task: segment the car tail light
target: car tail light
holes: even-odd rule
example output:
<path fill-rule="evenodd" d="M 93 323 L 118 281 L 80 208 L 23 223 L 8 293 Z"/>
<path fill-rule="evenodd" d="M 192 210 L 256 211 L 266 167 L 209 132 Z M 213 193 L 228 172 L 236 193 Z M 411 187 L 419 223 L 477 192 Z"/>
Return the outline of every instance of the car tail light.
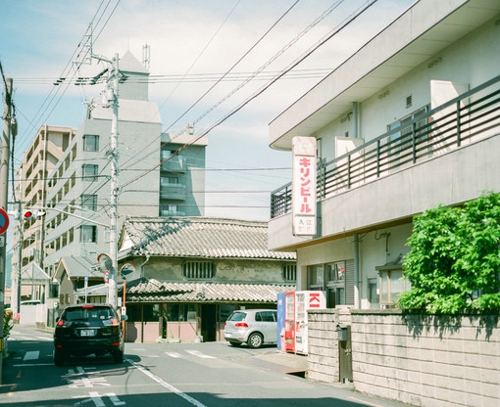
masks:
<path fill-rule="evenodd" d="M 236 323 L 235 326 L 235 327 L 242 328 L 248 328 L 248 324 L 245 322 L 238 322 L 240 323 Z"/>
<path fill-rule="evenodd" d="M 82 309 L 92 309 L 95 307 L 92 305 L 84 305 L 83 304 Z"/>

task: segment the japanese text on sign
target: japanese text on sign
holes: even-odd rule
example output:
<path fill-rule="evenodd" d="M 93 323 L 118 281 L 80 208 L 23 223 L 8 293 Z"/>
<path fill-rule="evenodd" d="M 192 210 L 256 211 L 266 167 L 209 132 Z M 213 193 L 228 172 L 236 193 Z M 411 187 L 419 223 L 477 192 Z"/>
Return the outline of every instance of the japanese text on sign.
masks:
<path fill-rule="evenodd" d="M 293 234 L 297 236 L 312 236 L 316 234 L 316 139 L 311 137 L 294 137 L 293 142 L 293 183 L 292 187 L 293 195 L 292 201 L 293 215 Z"/>

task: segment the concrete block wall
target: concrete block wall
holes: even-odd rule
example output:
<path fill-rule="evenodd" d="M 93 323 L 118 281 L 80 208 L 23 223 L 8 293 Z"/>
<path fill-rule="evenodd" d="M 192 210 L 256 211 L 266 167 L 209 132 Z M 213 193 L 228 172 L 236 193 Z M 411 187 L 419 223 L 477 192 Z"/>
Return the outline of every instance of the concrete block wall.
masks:
<path fill-rule="evenodd" d="M 339 322 L 339 311 L 335 309 L 327 309 L 323 310 L 310 310 L 308 314 L 308 363 L 307 378 L 314 381 L 332 383 L 339 381 L 339 370 L 338 345 L 336 327 Z"/>
<path fill-rule="evenodd" d="M 436 407 L 498 407 L 500 403 L 500 328 L 499 317 L 465 317 L 457 318 L 414 316 L 404 317 L 399 310 L 350 310 L 350 316 L 348 310 L 322 310 L 309 313 L 309 334 L 308 379 L 313 380 L 334 383 L 339 381 L 338 344 L 336 337 L 336 327 L 339 322 L 351 325 L 353 380 L 354 387 L 361 392 L 417 406 Z"/>

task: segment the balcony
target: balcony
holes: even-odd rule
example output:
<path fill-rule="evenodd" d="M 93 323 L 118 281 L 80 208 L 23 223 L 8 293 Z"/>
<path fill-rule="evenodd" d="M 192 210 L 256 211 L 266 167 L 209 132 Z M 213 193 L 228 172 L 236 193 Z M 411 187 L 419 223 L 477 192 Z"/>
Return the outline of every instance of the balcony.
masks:
<path fill-rule="evenodd" d="M 186 189 L 185 185 L 178 183 L 161 183 L 160 194 L 160 198 L 163 200 L 177 200 L 184 201 L 186 198 Z"/>
<path fill-rule="evenodd" d="M 500 182 L 495 174 L 500 149 L 497 135 L 500 134 L 500 75 L 444 104 L 415 118 L 411 121 L 382 135 L 319 167 L 317 179 L 317 195 L 321 210 L 322 228 L 317 235 L 324 236 L 358 230 L 372 226 L 408 218 L 419 212 L 439 204 L 457 204 L 473 198 L 486 190 L 500 190 Z M 295 244 L 298 240 L 291 237 L 291 219 L 292 187 L 289 183 L 271 193 L 270 247 L 277 248 Z M 272 238 L 273 228 L 279 236 Z M 289 215 L 290 219 L 282 219 L 285 215 Z"/>
<path fill-rule="evenodd" d="M 187 169 L 187 161 L 185 157 L 175 156 L 173 156 L 168 158 L 168 160 L 161 164 L 161 171 L 163 171 L 173 173 L 185 173 Z"/>

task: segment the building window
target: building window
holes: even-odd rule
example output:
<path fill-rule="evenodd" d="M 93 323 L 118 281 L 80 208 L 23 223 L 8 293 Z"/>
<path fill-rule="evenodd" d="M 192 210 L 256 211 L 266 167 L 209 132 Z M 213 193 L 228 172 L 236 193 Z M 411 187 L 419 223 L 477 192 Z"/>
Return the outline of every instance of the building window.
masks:
<path fill-rule="evenodd" d="M 162 177 L 161 178 L 161 186 L 179 185 L 179 178 L 177 177 L 168 177 L 164 176 Z"/>
<path fill-rule="evenodd" d="M 285 282 L 295 282 L 296 280 L 296 273 L 297 267 L 296 269 L 296 264 L 284 264 L 282 267 L 282 277 Z"/>
<path fill-rule="evenodd" d="M 379 271 L 379 299 L 381 308 L 396 308 L 397 301 L 402 292 L 410 289 L 410 284 L 408 280 L 402 278 L 403 276 L 401 266 L 400 264 L 398 268 L 392 268 L 384 266 L 375 268 Z"/>
<path fill-rule="evenodd" d="M 97 210 L 97 195 L 94 195 L 84 194 L 82 195 L 81 196 L 81 205 L 82 209 L 84 209 L 96 212 Z"/>
<path fill-rule="evenodd" d="M 215 265 L 213 262 L 205 261 L 195 262 L 197 261 L 188 261 L 183 264 L 183 277 L 191 279 L 211 279 L 215 277 Z"/>
<path fill-rule="evenodd" d="M 327 308 L 333 308 L 338 305 L 354 305 L 354 261 L 352 260 L 346 260 L 315 265 L 308 266 L 307 270 L 308 274 L 308 290 L 321 290 L 325 292 L 327 299 Z"/>
<path fill-rule="evenodd" d="M 98 169 L 98 165 L 92 164 L 83 164 L 82 167 L 82 177 L 84 181 L 91 182 L 95 182 L 97 181 Z"/>
<path fill-rule="evenodd" d="M 91 135 L 85 134 L 83 137 L 83 151 L 90 152 L 98 152 L 99 150 L 99 136 L 97 135 Z"/>
<path fill-rule="evenodd" d="M 97 227 L 93 225 L 82 225 L 80 228 L 80 240 L 81 242 L 92 243 L 96 243 L 97 241 Z"/>

